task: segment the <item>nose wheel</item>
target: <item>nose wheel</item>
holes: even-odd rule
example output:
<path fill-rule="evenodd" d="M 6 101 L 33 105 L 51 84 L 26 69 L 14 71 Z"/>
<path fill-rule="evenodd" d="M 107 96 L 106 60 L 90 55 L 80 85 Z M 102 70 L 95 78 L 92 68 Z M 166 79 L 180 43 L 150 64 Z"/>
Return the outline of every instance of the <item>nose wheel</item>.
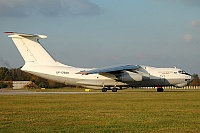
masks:
<path fill-rule="evenodd" d="M 163 92 L 165 90 L 161 87 L 157 87 L 157 92 Z"/>

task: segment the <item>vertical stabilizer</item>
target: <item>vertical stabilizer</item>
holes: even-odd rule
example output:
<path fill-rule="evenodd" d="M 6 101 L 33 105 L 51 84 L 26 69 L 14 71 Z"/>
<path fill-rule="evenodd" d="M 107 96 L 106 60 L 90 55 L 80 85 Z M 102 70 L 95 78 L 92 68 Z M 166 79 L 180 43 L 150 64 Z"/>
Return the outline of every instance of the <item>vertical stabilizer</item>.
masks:
<path fill-rule="evenodd" d="M 38 40 L 47 38 L 48 37 L 44 35 L 30 34 L 19 33 L 11 32 L 4 32 L 11 35 L 7 36 L 11 38 L 13 38 L 12 39 L 16 46 L 23 58 L 26 64 L 28 63 L 42 65 L 56 65 L 56 63 L 55 61 L 50 55 L 41 45 Z"/>

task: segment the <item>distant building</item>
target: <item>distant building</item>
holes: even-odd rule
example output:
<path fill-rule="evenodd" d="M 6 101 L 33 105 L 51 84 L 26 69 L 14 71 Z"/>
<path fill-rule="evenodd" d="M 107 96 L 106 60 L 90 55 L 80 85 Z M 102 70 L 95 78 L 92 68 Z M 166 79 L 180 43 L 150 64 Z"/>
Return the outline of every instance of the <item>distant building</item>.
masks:
<path fill-rule="evenodd" d="M 13 84 L 13 89 L 17 89 L 28 88 L 38 88 L 38 86 L 34 83 L 31 81 L 14 81 L 12 82 Z"/>

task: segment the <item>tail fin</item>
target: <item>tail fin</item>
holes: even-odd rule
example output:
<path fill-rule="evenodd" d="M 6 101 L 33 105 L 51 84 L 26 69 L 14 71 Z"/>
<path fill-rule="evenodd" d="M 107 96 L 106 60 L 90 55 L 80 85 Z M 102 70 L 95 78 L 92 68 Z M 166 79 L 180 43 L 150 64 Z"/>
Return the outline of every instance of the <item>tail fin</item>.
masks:
<path fill-rule="evenodd" d="M 16 46 L 23 58 L 26 64 L 28 63 L 42 65 L 56 65 L 56 63 L 55 61 L 41 45 L 38 40 L 47 38 L 47 36 L 43 35 L 32 34 L 28 34 L 12 32 L 4 32 L 11 35 L 7 36 L 11 38 L 13 38 L 12 39 Z"/>

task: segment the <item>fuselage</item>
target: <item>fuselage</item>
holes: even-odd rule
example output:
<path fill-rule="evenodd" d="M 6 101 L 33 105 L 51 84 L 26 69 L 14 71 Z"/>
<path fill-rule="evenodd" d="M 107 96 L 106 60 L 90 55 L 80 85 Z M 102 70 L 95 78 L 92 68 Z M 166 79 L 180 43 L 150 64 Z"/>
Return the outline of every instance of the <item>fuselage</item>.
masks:
<path fill-rule="evenodd" d="M 145 66 L 143 66 L 138 70 L 149 74 L 149 79 L 135 82 L 122 82 L 118 80 L 117 79 L 115 75 L 111 74 L 104 75 L 98 74 L 88 74 L 90 75 L 76 74 L 79 72 L 85 70 L 89 70 L 91 69 L 83 68 L 77 68 L 69 66 L 61 65 L 63 66 L 34 66 L 26 67 L 26 64 L 22 69 L 22 70 L 41 77 L 63 83 L 71 85 L 77 85 L 90 88 L 101 88 L 105 86 L 110 87 L 124 87 L 128 86 L 135 87 L 150 87 L 167 86 L 171 86 L 182 87 L 187 85 L 192 79 L 191 75 L 188 74 L 184 71 L 180 69 L 176 68 L 160 68 Z"/>
<path fill-rule="evenodd" d="M 122 65 L 112 66 L 101 68 L 93 68 L 89 69 L 85 68 L 78 68 L 62 64 L 53 59 L 49 53 L 42 47 L 38 40 L 48 38 L 44 35 L 33 34 L 29 34 L 12 32 L 6 32 L 13 41 L 23 58 L 26 64 L 22 68 L 22 70 L 41 77 L 52 80 L 62 83 L 87 87 L 90 88 L 102 88 L 102 91 L 105 92 L 112 87 L 112 91 L 115 92 L 120 88 L 125 87 L 154 87 L 171 86 L 182 87 L 187 85 L 192 79 L 191 75 L 188 74 L 184 71 L 180 69 L 176 68 L 159 68 L 146 66 L 136 65 Z"/>

